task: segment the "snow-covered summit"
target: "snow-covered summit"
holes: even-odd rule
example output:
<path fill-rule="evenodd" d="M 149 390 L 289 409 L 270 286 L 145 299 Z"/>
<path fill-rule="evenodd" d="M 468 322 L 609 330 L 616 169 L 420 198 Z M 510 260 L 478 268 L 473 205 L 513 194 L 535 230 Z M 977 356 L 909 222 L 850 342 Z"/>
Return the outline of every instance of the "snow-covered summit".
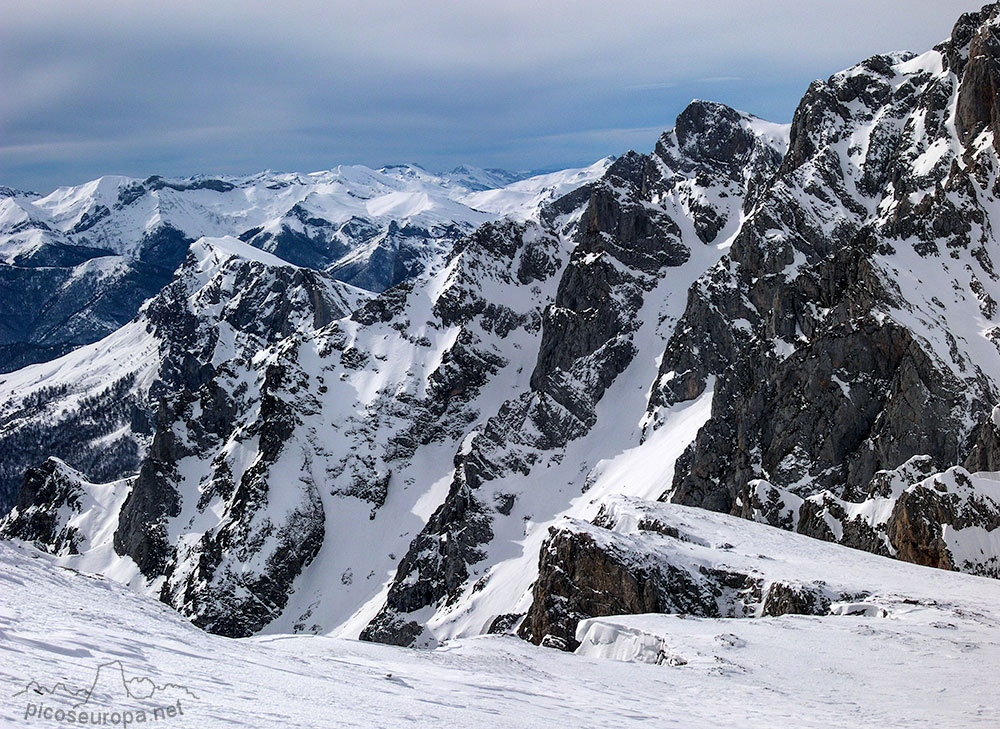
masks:
<path fill-rule="evenodd" d="M 415 165 L 388 166 L 377 170 L 356 165 L 305 174 L 266 172 L 241 177 L 139 178 L 107 176 L 76 186 L 60 188 L 43 196 L 6 189 L 0 197 L 0 290 L 28 291 L 30 306 L 14 305 L 14 297 L 0 297 L 0 372 L 54 357 L 84 343 L 96 340 L 128 321 L 143 302 L 164 286 L 194 240 L 204 237 L 235 237 L 292 264 L 330 272 L 341 281 L 379 292 L 438 264 L 456 241 L 482 223 L 507 215 L 530 220 L 545 203 L 600 176 L 607 165 L 599 163 L 587 169 L 566 171 L 562 183 L 547 175 L 530 179 L 500 171 L 465 167 L 439 175 Z M 114 259 L 120 275 L 97 280 L 82 263 L 99 258 Z"/>
<path fill-rule="evenodd" d="M 326 224 L 341 225 L 355 218 L 386 226 L 390 219 L 400 226 L 414 225 L 429 229 L 439 225 L 477 225 L 489 218 L 482 213 L 497 211 L 468 204 L 463 199 L 471 193 L 502 189 L 517 181 L 519 194 L 533 189 L 537 195 L 552 184 L 551 175 L 525 179 L 505 171 L 462 167 L 440 176 L 415 165 L 396 165 L 376 169 L 356 165 L 305 174 L 264 172 L 246 176 L 167 178 L 156 176 L 143 179 L 109 175 L 74 187 L 61 187 L 47 195 L 31 198 L 23 194 L 3 196 L 12 212 L 0 218 L 0 232 L 9 237 L 0 244 L 0 249 L 8 263 L 23 249 L 24 241 L 11 237 L 18 224 L 29 219 L 67 237 L 72 244 L 101 248 L 115 254 L 140 256 L 143 237 L 157 226 L 169 226 L 192 238 L 208 235 L 240 235 L 257 228 L 265 230 L 280 225 L 294 208 L 323 219 Z M 597 178 L 606 166 L 599 163 L 585 170 L 568 170 L 564 174 L 582 184 Z M 528 215 L 532 201 L 523 198 L 519 210 Z M 402 198 L 415 201 L 405 206 L 392 201 Z"/>

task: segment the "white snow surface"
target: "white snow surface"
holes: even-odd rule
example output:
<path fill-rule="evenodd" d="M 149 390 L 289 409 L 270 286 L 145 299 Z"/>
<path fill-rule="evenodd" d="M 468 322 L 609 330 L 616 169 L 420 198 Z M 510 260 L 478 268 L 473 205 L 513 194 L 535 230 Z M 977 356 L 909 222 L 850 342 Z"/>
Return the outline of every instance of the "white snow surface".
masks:
<path fill-rule="evenodd" d="M 622 726 L 693 727 L 994 726 L 1000 698 L 990 678 L 1000 667 L 1000 582 L 900 563 L 720 514 L 662 504 L 651 506 L 711 547 L 700 548 L 718 564 L 752 565 L 804 581 L 825 578 L 833 585 L 871 585 L 876 590 L 852 604 L 835 605 L 831 615 L 766 618 L 699 619 L 674 615 L 604 617 L 581 622 L 577 655 L 535 646 L 506 635 L 451 640 L 434 650 L 420 651 L 323 636 L 274 635 L 234 640 L 206 634 L 157 601 L 132 592 L 115 581 L 59 567 L 53 558 L 24 545 L 0 543 L 0 655 L 0 676 L 7 691 L 0 705 L 0 725 L 57 726 L 55 722 L 24 718 L 29 703 L 69 710 L 67 695 L 44 692 L 60 683 L 71 689 L 91 687 L 98 665 L 119 665 L 128 679 L 147 677 L 164 689 L 146 701 L 127 698 L 116 681 L 101 681 L 84 710 L 123 711 L 180 702 L 184 714 L 158 723 L 183 727 L 281 726 L 286 727 L 595 727 Z M 43 693 L 17 694 L 30 684 Z"/>
<path fill-rule="evenodd" d="M 505 214 L 526 220 L 543 204 L 601 176 L 613 160 L 607 157 L 589 166 L 510 181 L 510 174 L 464 167 L 440 176 L 415 165 L 394 165 L 376 170 L 356 164 L 308 174 L 264 172 L 244 177 L 197 177 L 154 181 L 142 195 L 143 179 L 109 175 L 77 186 L 61 187 L 42 197 L 0 197 L 0 260 L 9 263 L 49 242 L 100 248 L 129 257 L 137 256 L 144 234 L 166 224 L 194 238 L 236 235 L 255 228 L 275 231 L 282 225 L 302 226 L 290 213 L 296 206 L 335 225 L 358 218 L 383 226 L 391 221 L 428 228 L 456 224 L 470 228 Z"/>
<path fill-rule="evenodd" d="M 501 188 L 484 190 L 471 193 L 462 198 L 463 202 L 473 208 L 498 214 L 516 219 L 525 219 L 532 216 L 539 207 L 601 177 L 613 161 L 612 157 L 602 159 L 587 167 L 547 173 L 509 184 Z"/>

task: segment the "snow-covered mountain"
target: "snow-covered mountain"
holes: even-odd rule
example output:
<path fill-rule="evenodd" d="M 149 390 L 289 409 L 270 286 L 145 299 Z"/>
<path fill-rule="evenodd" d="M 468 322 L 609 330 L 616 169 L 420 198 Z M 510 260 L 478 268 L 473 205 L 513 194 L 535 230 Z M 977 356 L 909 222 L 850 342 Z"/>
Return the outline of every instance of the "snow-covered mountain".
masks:
<path fill-rule="evenodd" d="M 927 573 L 907 563 L 1000 577 L 1000 378 L 997 171 L 1000 167 L 1000 4 L 961 17 L 950 39 L 923 55 L 877 56 L 809 87 L 790 126 L 773 124 L 714 102 L 694 101 L 647 155 L 632 151 L 592 167 L 517 180 L 463 170 L 437 177 L 416 166 L 215 181 L 121 183 L 100 193 L 108 210 L 127 192 L 119 217 L 65 201 L 9 195 L 23 209 L 49 210 L 50 228 L 87 221 L 73 245 L 99 246 L 99 233 L 134 206 L 182 226 L 185 214 L 220 224 L 191 244 L 167 285 L 125 326 L 60 358 L 0 375 L 0 479 L 16 506 L 0 524 L 2 535 L 33 543 L 62 565 L 106 575 L 163 601 L 202 628 L 229 636 L 308 632 L 427 648 L 485 633 L 514 634 L 538 644 L 616 657 L 673 660 L 675 630 L 691 651 L 704 650 L 705 635 L 676 618 L 608 618 L 633 613 L 680 613 L 715 620 L 787 615 L 888 617 L 965 590 L 971 605 L 997 585 L 975 577 L 931 574 L 926 592 L 906 588 Z M 362 218 L 384 225 L 369 247 L 352 228 Z M 753 627 L 760 639 L 790 640 L 784 632 Z M 402 254 L 408 235 L 422 240 L 413 259 Z M 143 260 L 141 246 L 115 253 Z"/>
<path fill-rule="evenodd" d="M 297 265 L 328 271 L 340 280 L 377 292 L 417 275 L 449 250 L 455 240 L 501 214 L 528 217 L 542 204 L 600 176 L 610 163 L 608 158 L 585 168 L 526 178 L 501 171 L 463 167 L 439 176 L 415 165 L 396 165 L 375 170 L 357 165 L 309 174 L 262 173 L 247 177 L 170 179 L 154 176 L 144 180 L 111 176 L 42 196 L 4 188 L 0 207 L 0 372 L 52 358 L 110 333 L 131 319 L 143 302 L 164 287 L 196 238 L 233 236 Z"/>
<path fill-rule="evenodd" d="M 392 222 L 430 229 L 454 224 L 468 229 L 488 220 L 491 212 L 514 207 L 527 213 L 553 197 L 551 190 L 565 180 L 577 181 L 576 186 L 597 178 L 610 163 L 610 158 L 587 168 L 525 178 L 502 171 L 463 167 L 439 176 L 416 165 L 391 165 L 376 170 L 358 165 L 307 174 L 265 172 L 245 177 L 199 177 L 176 179 L 153 176 L 144 180 L 111 175 L 77 186 L 60 188 L 45 196 L 12 190 L 0 198 L 0 253 L 7 264 L 29 265 L 47 257 L 55 260 L 59 244 L 84 250 L 75 255 L 87 258 L 87 249 L 155 261 L 166 266 L 171 257 L 182 259 L 186 249 L 180 241 L 205 236 L 234 235 L 272 253 L 288 243 L 291 235 L 308 235 L 310 227 L 323 229 L 324 236 L 315 240 L 311 250 L 293 250 L 291 263 L 313 267 L 318 260 L 330 266 L 342 256 L 337 246 L 367 240 L 346 224 L 361 221 L 382 229 Z M 513 195 L 504 194 L 504 187 L 516 184 Z M 491 198 L 475 194 L 493 190 Z M 532 192 L 530 199 L 518 193 Z"/>
<path fill-rule="evenodd" d="M 587 178 L 579 173 L 547 175 L 544 195 L 573 189 L 528 217 L 485 224 L 458 242 L 442 263 L 364 303 L 348 317 L 315 316 L 315 293 L 286 291 L 292 276 L 318 286 L 323 274 L 288 264 L 236 239 L 205 239 L 196 243 L 171 283 L 125 329 L 52 362 L 35 365 L 1 377 L 5 447 L 8 484 L 43 454 L 61 459 L 34 473 L 6 527 L 7 532 L 43 542 L 60 540 L 59 552 L 81 552 L 87 569 L 112 573 L 163 598 L 208 629 L 239 636 L 266 629 L 359 632 L 381 609 L 392 573 L 415 552 L 410 542 L 447 537 L 427 533 L 470 469 L 455 466 L 455 453 L 496 460 L 489 467 L 514 475 L 558 454 L 593 428 L 603 393 L 625 369 L 617 389 L 641 412 L 664 330 L 681 314 L 688 285 L 720 256 L 742 220 L 745 190 L 759 182 L 742 171 L 745 161 L 763 177 L 777 169 L 784 149 L 783 130 L 721 106 L 698 102 L 681 116 L 678 131 L 666 134 L 656 155 L 623 155 L 594 183 L 571 187 Z M 81 469 L 90 480 L 122 478 L 104 524 L 59 524 L 52 533 L 34 533 L 35 513 L 59 510 L 65 493 L 42 484 L 73 476 L 66 468 Z M 529 508 L 551 519 L 569 504 L 566 487 L 532 497 L 513 487 L 489 496 L 489 509 L 520 538 Z M 616 419 L 617 434 L 586 460 L 591 464 L 634 443 L 640 431 Z M 683 150 L 715 137 L 737 149 L 728 161 L 690 156 Z M 145 350 L 112 377 L 105 373 L 86 385 L 100 363 Z M 575 362 L 578 387 L 560 379 L 555 368 Z M 427 596 L 456 588 L 428 573 Z M 582 463 L 566 463 L 564 483 L 580 476 Z M 515 449 L 506 454 L 495 429 L 505 428 Z M 111 445 L 128 456 L 113 464 L 104 454 Z M 457 569 L 465 570 L 466 548 L 456 544 Z M 535 385 L 541 366 L 553 371 L 548 381 Z M 215 262 L 220 244 L 228 257 L 220 269 Z M 73 529 L 72 538 L 55 536 L 65 525 Z M 251 318 L 229 315 L 253 310 Z"/>
<path fill-rule="evenodd" d="M 95 715 L 132 712 L 134 727 L 142 710 L 148 723 L 210 729 L 270 724 L 289 728 L 462 726 L 518 729 L 555 725 L 592 729 L 622 725 L 742 727 L 773 724 L 804 727 L 994 726 L 1000 699 L 989 680 L 970 680 L 1000 663 L 1000 582 L 900 563 L 732 517 L 663 503 L 642 515 L 677 529 L 680 540 L 657 532 L 568 524 L 566 530 L 586 532 L 617 555 L 659 564 L 665 555 L 682 569 L 750 573 L 770 599 L 759 618 L 754 608 L 741 618 L 654 614 L 584 619 L 575 655 L 540 647 L 508 636 L 492 635 L 459 639 L 436 651 L 417 651 L 326 636 L 286 635 L 233 640 L 200 632 L 172 610 L 113 581 L 60 568 L 58 560 L 29 548 L 0 543 L 0 574 L 5 582 L 0 614 L 0 641 L 7 692 L 0 706 L 0 724 L 51 724 L 57 710 Z M 826 595 L 825 614 L 793 614 L 788 598 L 798 586 Z M 166 705 L 184 712 L 153 722 L 153 711 Z M 158 688 L 128 695 L 124 681 Z M 616 524 L 629 517 L 631 505 L 615 505 Z"/>
<path fill-rule="evenodd" d="M 117 478 L 134 472 L 149 447 L 166 401 L 181 392 L 198 389 L 222 362 L 251 360 L 265 344 L 305 328 L 319 327 L 349 314 L 372 294 L 341 283 L 328 274 L 294 266 L 234 238 L 202 239 L 191 246 L 185 261 L 171 283 L 144 305 L 138 317 L 106 338 L 54 360 L 0 376 L 0 444 L 4 457 L 0 467 L 0 486 L 6 495 L 21 478 L 26 465 L 37 465 L 36 455 L 40 450 L 65 459 L 95 479 Z"/>

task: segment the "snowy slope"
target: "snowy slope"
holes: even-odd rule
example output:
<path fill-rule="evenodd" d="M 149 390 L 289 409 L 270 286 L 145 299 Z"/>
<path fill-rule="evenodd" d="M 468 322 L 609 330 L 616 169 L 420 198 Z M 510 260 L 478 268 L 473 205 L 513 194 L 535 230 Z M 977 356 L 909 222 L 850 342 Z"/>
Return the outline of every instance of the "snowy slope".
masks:
<path fill-rule="evenodd" d="M 901 564 L 738 520 L 674 507 L 674 517 L 708 543 L 735 542 L 732 553 L 716 553 L 721 561 L 757 554 L 798 555 L 789 569 L 801 579 L 836 576 L 847 585 L 885 585 L 860 602 L 873 611 L 836 607 L 840 614 L 768 618 L 702 619 L 667 615 L 608 617 L 584 623 L 578 656 L 540 647 L 510 637 L 492 636 L 454 641 L 430 652 L 317 636 L 269 636 L 232 640 L 199 631 L 162 604 L 137 595 L 112 581 L 59 568 L 50 557 L 26 548 L 0 543 L 0 576 L 5 586 L 0 612 L 0 646 L 7 658 L 0 670 L 8 694 L 0 704 L 0 722 L 20 725 L 32 702 L 55 709 L 79 702 L 44 693 L 15 694 L 30 684 L 43 692 L 62 683 L 70 689 L 90 689 L 98 666 L 109 664 L 89 701 L 77 711 L 135 711 L 179 702 L 184 715 L 160 720 L 163 725 L 211 727 L 258 726 L 262 719 L 285 727 L 424 727 L 451 724 L 473 727 L 611 726 L 722 727 L 773 725 L 808 727 L 876 726 L 993 726 L 1000 698 L 989 682 L 969 680 L 970 674 L 988 675 L 1000 665 L 1000 582 Z M 147 677 L 163 689 L 145 701 L 128 699 L 116 669 L 130 679 Z"/>
<path fill-rule="evenodd" d="M 553 201 L 599 178 L 613 162 L 613 158 L 605 158 L 585 168 L 571 169 L 539 175 L 513 182 L 499 188 L 478 190 L 462 197 L 463 202 L 473 208 L 511 217 L 515 219 L 524 219 L 533 215 L 542 205 Z"/>
<path fill-rule="evenodd" d="M 285 630 L 312 630 L 339 624 L 380 590 L 395 561 L 443 495 L 432 484 L 447 477 L 455 444 L 479 408 L 495 408 L 522 379 L 523 363 L 503 363 L 494 352 L 503 340 L 530 356 L 531 326 L 545 297 L 542 288 L 519 301 L 504 296 L 513 281 L 508 259 L 471 242 L 415 292 L 405 297 L 405 305 L 393 315 L 422 325 L 406 329 L 376 315 L 361 322 L 345 319 L 314 333 L 268 332 L 273 347 L 254 337 L 247 355 L 226 342 L 244 335 L 239 326 L 226 326 L 210 308 L 202 312 L 207 327 L 220 329 L 215 349 L 204 355 L 220 372 L 214 383 L 236 407 L 228 416 L 228 439 L 178 454 L 177 488 L 183 507 L 169 528 L 179 550 L 171 579 L 179 586 L 204 563 L 202 538 L 211 539 L 232 516 L 222 502 L 210 503 L 203 498 L 220 481 L 220 461 L 229 464 L 230 478 L 239 482 L 265 449 L 258 431 L 268 417 L 259 408 L 274 367 L 289 373 L 288 380 L 305 384 L 308 394 L 299 391 L 294 399 L 294 432 L 279 446 L 291 457 L 276 463 L 270 479 L 279 487 L 278 499 L 295 499 L 293 483 L 301 478 L 321 486 L 323 546 L 299 584 L 282 624 Z M 476 288 L 492 286 L 497 301 L 509 300 L 496 314 L 524 319 L 530 330 L 498 335 L 476 328 L 476 335 L 463 334 L 460 320 L 439 324 L 433 309 L 438 299 L 460 299 L 474 272 Z M 133 561 L 116 556 L 112 539 L 102 541 L 85 532 L 81 557 L 65 555 L 68 563 L 112 574 L 156 595 L 161 584 L 144 584 Z M 22 391 L 28 380 L 43 388 L 79 363 L 103 382 L 109 375 L 98 373 L 90 360 L 105 349 L 98 342 L 53 363 L 32 367 L 10 376 L 11 393 Z M 216 261 L 207 253 L 182 267 L 175 282 L 187 300 L 210 305 L 213 276 L 201 272 Z M 455 363 L 479 357 L 479 348 L 496 375 L 481 394 L 468 382 L 466 397 L 452 396 Z M 180 407 L 179 419 L 161 422 L 162 438 L 175 431 L 183 441 L 201 444 L 199 420 L 208 420 L 217 395 L 202 405 Z M 521 228 L 499 227 L 498 236 L 526 236 L 533 242 L 517 246 L 560 254 L 560 243 L 534 227 L 528 236 Z M 265 264 L 288 265 L 231 239 L 213 242 L 206 250 L 239 248 L 243 253 L 234 260 L 266 258 Z M 420 454 L 410 458 L 400 445 L 407 437 L 423 440 Z M 120 507 L 104 513 L 103 533 L 115 533 Z M 440 413 L 435 402 L 444 395 L 452 400 L 449 410 Z M 276 500 L 270 519 L 279 520 L 282 507 Z M 288 294 L 265 280 L 259 287 Z M 65 406 L 57 399 L 51 406 L 57 413 Z M 153 370 L 163 359 L 147 363 Z M 135 327 L 144 332 L 142 316 Z"/>

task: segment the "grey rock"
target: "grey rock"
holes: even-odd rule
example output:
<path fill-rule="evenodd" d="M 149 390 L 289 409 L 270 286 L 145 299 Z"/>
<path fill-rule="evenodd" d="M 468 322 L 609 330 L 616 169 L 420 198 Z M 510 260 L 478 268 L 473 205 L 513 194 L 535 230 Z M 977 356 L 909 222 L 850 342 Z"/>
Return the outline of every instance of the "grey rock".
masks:
<path fill-rule="evenodd" d="M 39 466 L 26 470 L 17 502 L 12 511 L 0 521 L 0 536 L 6 539 L 18 539 L 30 542 L 45 551 L 55 554 L 77 554 L 84 537 L 77 528 L 65 524 L 60 518 L 61 512 L 80 513 L 85 499 L 84 481 L 79 473 L 74 471 L 57 459 L 51 458 Z"/>
<path fill-rule="evenodd" d="M 995 276 L 987 251 L 972 234 L 985 215 L 968 175 L 946 159 L 927 170 L 914 171 L 909 146 L 922 135 L 945 139 L 953 80 L 915 71 L 900 84 L 893 66 L 912 55 L 874 56 L 850 71 L 812 85 L 795 112 L 789 152 L 724 259 L 691 288 L 687 309 L 666 348 L 648 408 L 654 428 L 659 410 L 701 395 L 712 379 L 715 383 L 711 418 L 679 462 L 667 499 L 739 514 L 739 494 L 757 478 L 804 497 L 826 491 L 849 500 L 861 500 L 877 471 L 896 468 L 915 455 L 927 455 L 939 469 L 968 457 L 975 441 L 967 423 L 983 422 L 997 397 L 995 385 L 976 364 L 964 358 L 951 338 L 950 361 L 943 361 L 921 334 L 882 315 L 886 310 L 915 308 L 894 280 L 890 257 L 898 245 L 912 245 L 918 255 L 931 260 L 947 252 L 970 251 L 983 279 Z M 977 90 L 984 83 L 976 59 L 958 80 L 969 120 L 991 115 L 991 97 Z M 836 151 L 836 143 L 867 123 L 873 125 L 864 159 L 858 150 Z M 980 16 L 963 20 L 947 51 L 955 58 L 967 56 L 962 28 L 995 17 L 992 5 Z M 996 306 L 974 276 L 971 291 L 985 316 L 992 316 Z M 916 113 L 923 114 L 925 129 L 897 122 Z M 873 222 L 868 211 L 879 201 L 890 213 Z M 931 189 L 916 206 L 910 202 L 911 191 Z M 860 174 L 849 182 L 843 170 L 856 164 Z M 951 336 L 944 324 L 938 324 L 942 338 Z M 859 534 L 858 544 L 872 541 Z"/>

